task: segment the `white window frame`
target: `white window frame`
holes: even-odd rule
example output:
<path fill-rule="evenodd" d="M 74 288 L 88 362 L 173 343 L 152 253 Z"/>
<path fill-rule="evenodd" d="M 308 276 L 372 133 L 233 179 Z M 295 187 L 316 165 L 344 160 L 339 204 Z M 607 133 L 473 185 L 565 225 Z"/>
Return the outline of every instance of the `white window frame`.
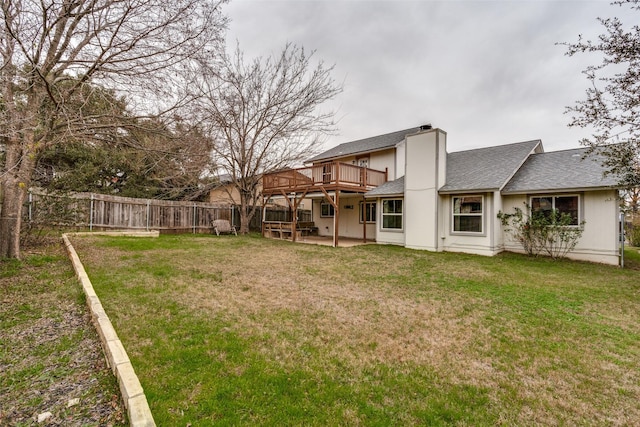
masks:
<path fill-rule="evenodd" d="M 360 202 L 359 207 L 359 223 L 364 224 L 363 218 L 364 219 L 363 213 L 368 210 L 369 215 L 369 219 L 367 220 L 367 224 L 372 223 L 370 224 L 376 223 L 377 205 L 377 201 L 370 201 L 372 202 L 366 201 L 368 202 Z"/>
<path fill-rule="evenodd" d="M 466 194 L 462 195 L 455 195 L 451 197 L 451 234 L 464 235 L 472 235 L 476 236 L 485 235 L 485 210 L 486 212 L 485 196 L 481 194 Z M 456 208 L 456 199 L 472 198 L 481 198 L 481 212 L 455 212 Z M 481 217 L 480 223 L 481 229 L 480 231 L 475 231 L 455 230 L 456 217 Z"/>
<path fill-rule="evenodd" d="M 380 226 L 381 230 L 388 231 L 404 231 L 404 198 L 394 198 L 392 199 L 383 199 L 381 202 L 380 216 L 381 214 Z M 385 216 L 393 216 L 401 218 L 401 228 L 390 228 L 384 227 L 384 220 Z M 385 213 L 384 207 L 386 202 L 390 202 L 391 201 L 401 201 L 401 213 L 392 212 L 394 213 Z"/>
<path fill-rule="evenodd" d="M 530 215 L 533 214 L 533 199 L 546 198 L 552 198 L 552 209 L 556 209 L 556 198 L 563 197 L 565 198 L 570 197 L 577 197 L 577 215 L 576 224 L 571 224 L 567 227 L 578 227 L 581 225 L 582 217 L 582 202 L 581 195 L 573 193 L 571 194 L 553 194 L 531 195 L 529 198 L 529 206 L 531 210 Z"/>
<path fill-rule="evenodd" d="M 358 157 L 356 160 L 359 167 L 369 168 L 370 160 L 370 156 L 364 156 L 362 157 Z"/>
<path fill-rule="evenodd" d="M 335 209 L 331 203 L 325 202 L 320 202 L 320 217 L 323 218 L 333 218 L 335 215 Z M 324 214 L 323 209 L 324 206 L 328 206 L 328 214 Z"/>

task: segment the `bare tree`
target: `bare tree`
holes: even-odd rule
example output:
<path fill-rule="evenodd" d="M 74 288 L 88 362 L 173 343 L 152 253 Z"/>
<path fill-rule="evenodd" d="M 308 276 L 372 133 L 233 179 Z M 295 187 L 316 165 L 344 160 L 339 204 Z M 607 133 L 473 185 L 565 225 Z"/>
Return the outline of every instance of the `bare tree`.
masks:
<path fill-rule="evenodd" d="M 219 67 L 204 74 L 202 105 L 205 120 L 211 124 L 211 132 L 214 142 L 214 153 L 218 164 L 229 176 L 240 197 L 241 233 L 247 233 L 261 196 L 261 178 L 263 174 L 298 164 L 315 152 L 320 137 L 334 131 L 333 113 L 320 111 L 319 106 L 337 95 L 342 90 L 331 77 L 332 67 L 325 67 L 321 60 L 314 68 L 304 49 L 291 45 L 286 45 L 279 56 L 266 58 L 257 58 L 246 63 L 238 46 L 234 54 L 226 56 Z"/>
<path fill-rule="evenodd" d="M 564 44 L 568 47 L 567 55 L 572 56 L 583 53 L 596 53 L 602 55 L 602 63 L 590 66 L 584 72 L 591 86 L 586 91 L 586 99 L 578 102 L 566 110 L 573 115 L 569 125 L 585 128 L 593 126 L 594 132 L 591 138 L 580 141 L 590 148 L 589 153 L 596 151 L 605 155 L 604 165 L 610 173 L 618 177 L 622 186 L 629 188 L 640 186 L 640 26 L 636 25 L 627 26 L 618 18 L 604 19 L 598 18 L 605 31 L 594 41 L 580 39 L 574 44 Z M 621 7 L 629 6 L 633 13 L 640 12 L 640 0 L 621 0 L 612 3 Z"/>
<path fill-rule="evenodd" d="M 640 187 L 635 187 L 624 190 L 622 194 L 622 200 L 623 204 L 622 208 L 625 213 L 630 217 L 631 222 L 635 224 L 640 218 L 639 216 L 640 212 Z"/>
<path fill-rule="evenodd" d="M 226 21 L 220 10 L 220 0 L 0 0 L 3 21 L 0 31 L 0 142 L 5 148 L 4 164 L 0 170 L 2 193 L 0 221 L 0 257 L 20 257 L 19 235 L 23 202 L 33 174 L 38 153 L 47 147 L 64 143 L 69 139 L 99 139 L 105 130 L 133 123 L 130 118 L 143 108 L 150 116 L 186 100 L 175 84 L 198 56 L 217 55 Z M 124 117 L 117 107 L 110 113 L 102 109 L 99 118 L 81 103 L 92 82 L 127 95 L 130 99 L 139 101 L 136 108 Z"/>

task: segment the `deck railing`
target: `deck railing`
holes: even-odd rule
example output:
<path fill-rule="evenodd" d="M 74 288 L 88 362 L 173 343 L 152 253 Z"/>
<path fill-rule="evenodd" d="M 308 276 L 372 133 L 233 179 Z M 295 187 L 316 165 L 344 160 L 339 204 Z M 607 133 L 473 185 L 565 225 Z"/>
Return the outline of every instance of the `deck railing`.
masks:
<path fill-rule="evenodd" d="M 263 193 L 272 193 L 282 190 L 286 192 L 304 190 L 302 189 L 313 190 L 313 187 L 328 187 L 332 186 L 365 190 L 374 188 L 387 181 L 387 172 L 362 167 L 340 162 L 315 165 L 309 167 L 285 170 L 263 175 Z"/>

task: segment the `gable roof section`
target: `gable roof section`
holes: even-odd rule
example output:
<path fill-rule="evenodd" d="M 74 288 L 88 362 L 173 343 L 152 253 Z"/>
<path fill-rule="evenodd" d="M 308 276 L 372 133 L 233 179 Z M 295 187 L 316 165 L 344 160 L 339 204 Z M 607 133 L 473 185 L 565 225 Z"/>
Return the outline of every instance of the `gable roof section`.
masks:
<path fill-rule="evenodd" d="M 617 181 L 614 176 L 603 177 L 605 169 L 602 165 L 602 157 L 594 154 L 584 158 L 587 148 L 535 154 L 530 156 L 525 163 L 504 188 L 503 193 L 507 194 L 530 193 L 535 192 L 584 190 L 600 188 L 618 188 Z"/>
<path fill-rule="evenodd" d="M 388 181 L 366 193 L 365 192 L 365 197 L 374 197 L 391 196 L 404 195 L 404 176 L 392 181 Z"/>
<path fill-rule="evenodd" d="M 421 128 L 417 127 L 382 135 L 358 140 L 341 144 L 307 160 L 307 163 L 329 160 L 342 157 L 373 152 L 394 147 L 399 143 L 402 142 L 407 134 L 418 132 Z"/>
<path fill-rule="evenodd" d="M 474 191 L 499 190 L 509 181 L 531 153 L 541 144 L 541 140 L 533 140 L 524 142 L 457 152 L 447 154 L 447 163 L 446 184 L 439 189 L 440 194 Z"/>

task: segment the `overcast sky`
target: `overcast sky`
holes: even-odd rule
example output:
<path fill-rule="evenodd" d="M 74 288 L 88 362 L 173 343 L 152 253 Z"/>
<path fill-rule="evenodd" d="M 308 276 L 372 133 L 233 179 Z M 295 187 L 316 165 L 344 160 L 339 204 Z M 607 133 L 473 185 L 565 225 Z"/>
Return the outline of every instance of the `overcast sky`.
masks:
<path fill-rule="evenodd" d="M 335 65 L 334 78 L 344 84 L 344 90 L 330 106 L 337 111 L 338 135 L 330 137 L 325 144 L 325 149 L 342 143 L 429 123 L 446 131 L 449 152 L 537 139 L 541 139 L 546 151 L 579 147 L 580 138 L 588 135 L 584 130 L 567 128 L 570 116 L 564 114 L 565 107 L 584 97 L 587 81 L 581 71 L 589 64 L 597 64 L 600 57 L 587 55 L 571 58 L 564 55 L 566 48 L 555 43 L 576 41 L 579 34 L 591 40 L 603 31 L 596 17 L 619 16 L 624 23 L 631 23 L 632 12 L 626 7 L 612 6 L 605 0 L 539 0 L 535 1 L 507 0 L 376 1 L 366 0 L 233 0 L 225 9 L 231 20 L 227 41 L 232 48 L 237 40 L 247 58 L 277 54 L 288 41 L 315 52 L 316 58 Z"/>

